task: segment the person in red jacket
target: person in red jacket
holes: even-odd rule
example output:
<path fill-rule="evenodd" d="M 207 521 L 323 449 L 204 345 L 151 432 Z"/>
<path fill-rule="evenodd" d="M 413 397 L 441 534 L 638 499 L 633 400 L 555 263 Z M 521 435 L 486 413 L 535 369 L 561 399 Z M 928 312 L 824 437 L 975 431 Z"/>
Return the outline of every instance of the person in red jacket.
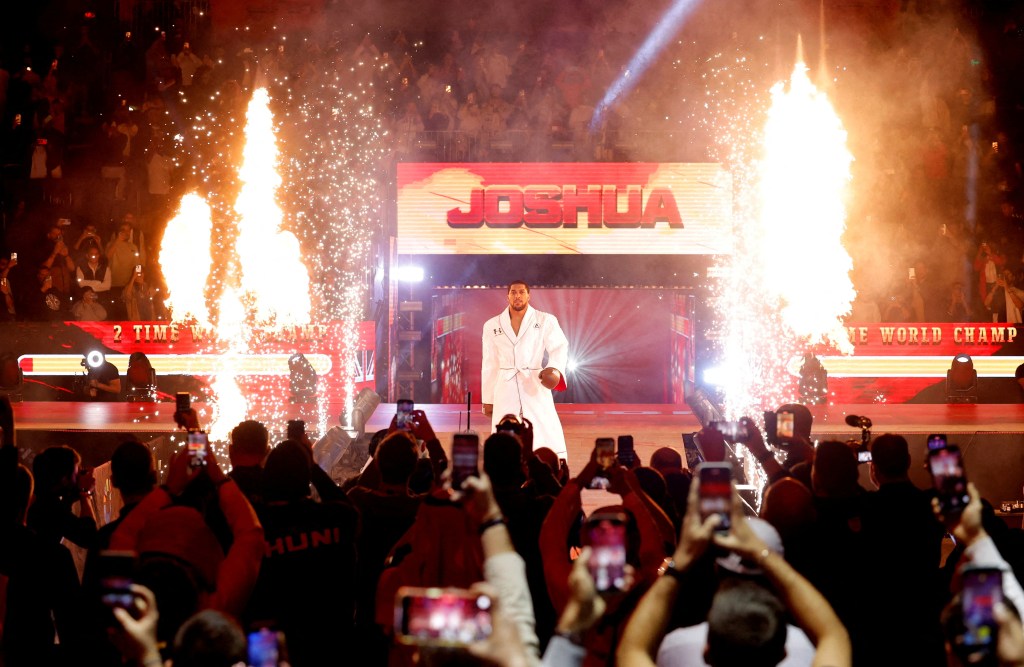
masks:
<path fill-rule="evenodd" d="M 265 548 L 262 527 L 252 506 L 238 487 L 220 468 L 213 449 L 209 449 L 203 467 L 191 467 L 187 452 L 179 452 L 171 459 L 166 483 L 150 492 L 125 519 L 111 537 L 110 549 L 135 552 L 139 555 L 138 581 L 156 592 L 161 612 L 160 639 L 170 642 L 181 623 L 201 609 L 215 609 L 237 619 L 241 617 L 257 579 Z M 230 530 L 232 540 L 230 548 L 225 552 L 213 531 L 196 508 L 176 503 L 188 488 L 204 484 L 213 485 L 215 498 Z"/>
<path fill-rule="evenodd" d="M 627 516 L 627 561 L 634 569 L 633 585 L 622 592 L 605 596 L 608 610 L 604 620 L 590 629 L 578 640 L 587 650 L 584 666 L 613 665 L 615 648 L 622 630 L 632 610 L 646 589 L 655 578 L 662 561 L 675 547 L 674 527 L 668 517 L 643 491 L 634 473 L 615 463 L 605 473 L 610 479 L 609 492 L 623 497 L 621 505 L 600 508 L 598 512 L 624 512 Z M 577 523 L 582 511 L 581 491 L 590 487 L 590 481 L 600 473 L 595 456 L 578 476 L 565 485 L 548 514 L 541 531 L 540 543 L 548 589 L 556 611 L 560 614 L 570 600 L 569 577 L 573 564 L 567 544 L 571 530 Z"/>

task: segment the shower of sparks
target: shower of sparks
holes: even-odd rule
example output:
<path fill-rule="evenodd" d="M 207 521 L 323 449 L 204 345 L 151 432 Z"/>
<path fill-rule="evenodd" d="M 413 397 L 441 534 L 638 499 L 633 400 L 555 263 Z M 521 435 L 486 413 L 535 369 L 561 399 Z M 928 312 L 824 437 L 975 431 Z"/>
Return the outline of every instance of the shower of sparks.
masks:
<path fill-rule="evenodd" d="M 730 128 L 729 137 L 737 140 L 730 158 L 737 189 L 734 253 L 718 267 L 721 278 L 717 286 L 716 303 L 720 323 L 718 332 L 723 358 L 725 409 L 730 417 L 756 416 L 783 403 L 798 400 L 794 379 L 788 369 L 789 361 L 821 343 L 847 351 L 850 345 L 840 318 L 848 312 L 855 294 L 848 274 L 853 263 L 839 241 L 845 227 L 844 192 L 849 183 L 852 158 L 845 145 L 846 134 L 830 102 L 809 82 L 803 62 L 796 65 L 788 89 L 781 81 L 771 89 L 771 103 L 761 132 L 753 132 L 750 114 Z M 755 146 L 740 137 L 761 136 L 760 155 L 754 157 Z"/>
<path fill-rule="evenodd" d="M 852 157 L 846 147 L 846 133 L 827 97 L 812 86 L 802 62 L 797 63 L 788 88 L 782 81 L 771 87 L 770 101 L 765 95 L 769 67 L 739 51 L 731 54 L 712 54 L 703 65 L 704 99 L 696 105 L 718 143 L 720 158 L 734 176 L 734 247 L 731 256 L 720 258 L 715 270 L 718 278 L 712 285 L 717 319 L 714 335 L 721 358 L 723 409 L 729 419 L 747 416 L 760 423 L 760 414 L 788 402 L 800 402 L 795 379 L 789 369 L 790 361 L 820 344 L 848 351 L 849 341 L 839 319 L 848 312 L 855 294 L 849 277 L 852 261 L 839 241 L 845 227 L 844 195 L 850 179 Z M 761 466 L 749 455 L 741 461 L 746 479 L 760 490 L 766 481 Z M 762 118 L 756 110 L 768 109 Z"/>
<path fill-rule="evenodd" d="M 342 422 L 350 423 L 355 397 L 356 353 L 359 348 L 359 323 L 366 318 L 367 293 L 374 265 L 373 234 L 382 215 L 379 202 L 384 198 L 381 167 L 391 159 L 391 140 L 377 110 L 387 107 L 386 92 L 373 84 L 374 73 L 381 68 L 381 61 L 367 54 L 349 58 L 312 54 L 313 58 L 303 96 L 289 120 L 295 125 L 288 147 L 291 157 L 285 184 L 291 200 L 303 202 L 302 229 L 320 230 L 306 241 L 317 248 L 314 269 L 317 275 L 331 277 L 314 282 L 313 289 L 323 317 L 344 322 L 341 345 L 345 359 L 343 395 L 339 397 L 342 403 Z"/>
<path fill-rule="evenodd" d="M 270 51 L 254 55 L 252 65 L 264 87 L 255 89 L 246 109 L 245 92 L 226 86 L 211 96 L 209 105 L 177 142 L 183 146 L 177 159 L 190 161 L 192 180 L 203 193 L 194 200 L 205 207 L 205 236 L 183 232 L 160 258 L 170 285 L 188 284 L 193 301 L 168 303 L 176 322 L 190 317 L 215 324 L 221 345 L 217 351 L 237 354 L 260 349 L 253 327 L 275 327 L 312 322 L 342 321 L 341 340 L 332 342 L 342 354 L 343 396 L 324 396 L 317 403 L 317 424 L 307 423 L 311 434 L 327 431 L 327 401 L 343 403 L 341 422 L 350 424 L 354 400 L 360 325 L 367 317 L 367 295 L 375 262 L 372 241 L 381 224 L 380 200 L 384 197 L 381 166 L 390 161 L 392 146 L 378 111 L 388 106 L 387 91 L 373 84 L 374 75 L 386 65 L 365 53 L 360 58 L 322 50 L 310 41 L 302 55 L 306 65 L 298 78 L 276 65 L 280 55 Z M 225 431 L 242 418 L 247 408 L 247 382 L 220 373 L 210 387 L 216 420 L 210 430 Z M 287 414 L 287 378 L 274 387 L 279 405 L 263 406 L 274 413 L 269 419 L 280 423 L 296 415 Z M 196 238 L 208 239 L 210 274 L 195 271 Z M 173 277 L 166 272 L 172 255 L 190 274 Z M 194 302 L 205 307 L 193 315 Z"/>

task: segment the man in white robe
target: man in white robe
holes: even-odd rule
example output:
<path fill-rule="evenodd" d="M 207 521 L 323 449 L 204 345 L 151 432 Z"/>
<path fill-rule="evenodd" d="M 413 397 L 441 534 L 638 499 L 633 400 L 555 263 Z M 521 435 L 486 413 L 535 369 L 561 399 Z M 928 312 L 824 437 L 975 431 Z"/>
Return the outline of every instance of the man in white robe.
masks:
<path fill-rule="evenodd" d="M 481 390 L 484 415 L 492 417 L 492 431 L 506 414 L 528 419 L 533 424 L 535 448 L 548 447 L 564 459 L 567 455 L 563 431 L 554 404 L 552 390 L 565 390 L 564 372 L 568 357 L 568 341 L 554 316 L 529 307 L 530 294 L 529 287 L 524 281 L 514 281 L 508 288 L 508 307 L 499 315 L 488 320 L 483 327 L 482 346 L 483 353 Z M 542 363 L 547 352 L 547 364 Z"/>

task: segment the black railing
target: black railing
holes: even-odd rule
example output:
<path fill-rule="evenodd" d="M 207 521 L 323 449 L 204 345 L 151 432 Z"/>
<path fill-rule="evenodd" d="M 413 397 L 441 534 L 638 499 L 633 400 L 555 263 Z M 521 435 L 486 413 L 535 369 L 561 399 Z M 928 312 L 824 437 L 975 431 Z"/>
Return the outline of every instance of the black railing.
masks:
<path fill-rule="evenodd" d="M 413 132 L 397 131 L 394 136 L 395 153 L 399 161 L 468 162 L 576 162 L 649 161 L 653 162 L 704 161 L 709 159 L 706 148 L 693 144 L 693 137 L 682 132 L 644 131 L 626 131 L 595 133 L 562 131 L 507 130 L 496 132 L 431 131 Z"/>

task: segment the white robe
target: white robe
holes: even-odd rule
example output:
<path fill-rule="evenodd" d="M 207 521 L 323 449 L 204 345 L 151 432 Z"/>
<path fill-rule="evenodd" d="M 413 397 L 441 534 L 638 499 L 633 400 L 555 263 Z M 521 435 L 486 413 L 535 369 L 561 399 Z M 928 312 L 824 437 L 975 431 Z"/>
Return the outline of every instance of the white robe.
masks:
<path fill-rule="evenodd" d="M 508 307 L 499 315 L 488 320 L 483 327 L 482 345 L 483 355 L 482 364 L 481 403 L 493 405 L 492 432 L 502 417 L 509 413 L 531 420 L 534 430 L 534 448 L 547 447 L 555 451 L 562 458 L 566 457 L 566 446 L 563 431 L 555 407 L 552 392 L 541 384 L 539 373 L 544 367 L 554 367 L 564 376 L 568 355 L 568 341 L 554 316 L 528 306 L 517 335 L 512 328 Z M 542 363 L 545 351 L 549 354 L 547 364 Z"/>

